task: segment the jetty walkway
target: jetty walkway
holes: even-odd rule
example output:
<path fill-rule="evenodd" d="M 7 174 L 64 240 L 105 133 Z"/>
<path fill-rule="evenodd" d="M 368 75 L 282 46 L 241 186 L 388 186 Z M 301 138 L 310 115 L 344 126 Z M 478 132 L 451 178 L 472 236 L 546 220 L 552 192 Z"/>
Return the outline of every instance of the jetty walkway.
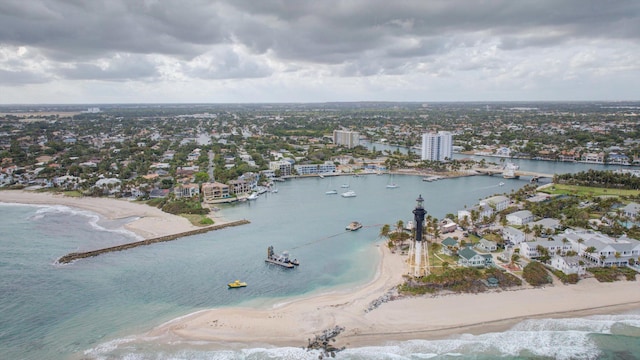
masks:
<path fill-rule="evenodd" d="M 180 238 L 188 236 L 200 234 L 229 227 L 242 225 L 250 223 L 248 220 L 240 220 L 217 225 L 213 225 L 193 230 L 188 231 L 140 241 L 129 243 L 101 249 L 83 252 L 76 252 L 65 255 L 58 259 L 57 263 L 68 263 L 75 260 L 80 259 L 97 256 L 101 254 L 135 248 L 141 246 L 170 241 Z"/>

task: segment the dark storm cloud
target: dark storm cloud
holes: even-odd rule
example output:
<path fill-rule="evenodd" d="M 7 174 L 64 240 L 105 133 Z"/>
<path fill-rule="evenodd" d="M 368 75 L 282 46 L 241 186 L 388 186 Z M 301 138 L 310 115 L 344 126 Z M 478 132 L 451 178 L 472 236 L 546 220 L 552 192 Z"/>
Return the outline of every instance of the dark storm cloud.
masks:
<path fill-rule="evenodd" d="M 221 2 L 201 0 L 181 1 L 69 1 L 57 0 L 37 1 L 5 0 L 0 3 L 0 43 L 33 46 L 48 50 L 60 57 L 88 56 L 114 52 L 151 53 L 190 56 L 203 52 L 212 45 L 237 41 L 258 52 L 274 50 L 279 57 L 334 63 L 363 51 L 382 46 L 395 39 L 412 36 L 423 39 L 466 32 L 487 32 L 499 37 L 506 36 L 508 44 L 514 44 L 513 38 L 519 35 L 556 30 L 567 38 L 588 36 L 593 37 L 638 38 L 640 30 L 640 1 L 613 1 L 579 0 L 567 1 L 545 0 L 516 1 L 508 0 L 478 1 L 456 0 L 422 1 L 301 1 L 297 0 L 285 1 L 253 0 Z"/>
<path fill-rule="evenodd" d="M 484 0 L 417 0 L 413 1 L 363 0 L 338 1 L 262 0 L 215 1 L 209 0 L 162 1 L 157 0 L 29 0 L 2 0 L 0 4 L 0 46 L 29 47 L 61 66 L 52 66 L 63 78 L 82 79 L 146 79 L 157 75 L 159 64 L 143 63 L 138 66 L 118 62 L 113 54 L 162 55 L 176 61 L 187 76 L 218 79 L 267 76 L 276 70 L 253 59 L 233 58 L 212 59 L 206 64 L 190 62 L 209 55 L 217 47 L 242 46 L 248 56 L 264 56 L 279 62 L 281 69 L 316 65 L 332 67 L 333 74 L 344 76 L 364 76 L 415 71 L 419 63 L 434 62 L 437 57 L 491 40 L 503 51 L 518 51 L 529 48 L 556 47 L 582 40 L 609 39 L 636 42 L 640 39 L 640 0 L 611 1 L 589 0 Z M 114 64 L 99 64 L 101 59 L 112 59 Z"/>

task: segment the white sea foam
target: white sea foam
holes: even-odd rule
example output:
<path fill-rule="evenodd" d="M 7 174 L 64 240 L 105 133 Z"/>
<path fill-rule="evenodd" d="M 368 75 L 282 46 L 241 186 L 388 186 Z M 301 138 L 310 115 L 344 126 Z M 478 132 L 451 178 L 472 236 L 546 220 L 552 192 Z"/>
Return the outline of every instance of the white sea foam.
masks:
<path fill-rule="evenodd" d="M 114 233 L 139 240 L 144 239 L 141 236 L 123 228 L 111 229 L 105 228 L 97 223 L 102 219 L 99 215 L 93 212 L 69 207 L 62 205 L 34 205 L 39 208 L 36 212 L 30 219 L 33 220 L 40 220 L 49 215 L 57 215 L 59 214 L 84 217 L 88 219 L 88 223 L 94 230 Z"/>

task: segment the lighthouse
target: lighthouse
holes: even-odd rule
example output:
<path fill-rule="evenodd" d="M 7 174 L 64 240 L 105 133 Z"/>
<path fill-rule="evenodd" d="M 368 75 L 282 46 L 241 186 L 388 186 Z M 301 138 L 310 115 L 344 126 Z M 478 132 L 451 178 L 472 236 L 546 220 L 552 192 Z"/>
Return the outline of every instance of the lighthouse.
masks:
<path fill-rule="evenodd" d="M 426 276 L 429 272 L 428 255 L 428 244 L 423 243 L 423 236 L 424 222 L 426 211 L 423 206 L 424 200 L 420 194 L 416 201 L 416 208 L 412 211 L 414 215 L 414 233 L 415 235 L 410 247 L 408 262 L 409 268 L 409 275 L 416 277 Z"/>

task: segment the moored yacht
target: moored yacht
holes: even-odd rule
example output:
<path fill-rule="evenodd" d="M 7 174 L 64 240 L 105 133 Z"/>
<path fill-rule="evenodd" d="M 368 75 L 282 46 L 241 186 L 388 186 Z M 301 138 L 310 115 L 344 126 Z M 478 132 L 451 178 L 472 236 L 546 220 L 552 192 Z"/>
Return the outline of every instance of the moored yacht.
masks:
<path fill-rule="evenodd" d="M 347 191 L 341 194 L 341 196 L 346 198 L 349 197 L 356 197 L 356 195 L 355 191 L 351 190 Z"/>

